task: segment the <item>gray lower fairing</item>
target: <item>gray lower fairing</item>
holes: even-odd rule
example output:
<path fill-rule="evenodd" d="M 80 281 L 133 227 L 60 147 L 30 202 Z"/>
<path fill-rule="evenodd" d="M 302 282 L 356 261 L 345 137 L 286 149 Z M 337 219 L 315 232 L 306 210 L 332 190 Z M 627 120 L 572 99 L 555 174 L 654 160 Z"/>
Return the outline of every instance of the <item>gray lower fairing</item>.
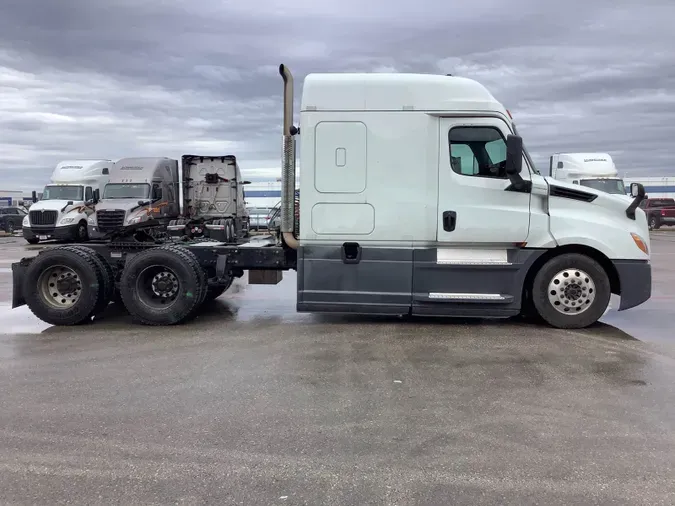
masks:
<path fill-rule="evenodd" d="M 547 249 L 514 248 L 507 252 L 507 262 L 499 264 L 437 264 L 437 248 L 406 248 L 362 247 L 350 255 L 345 255 L 345 247 L 338 245 L 312 245 L 299 247 L 297 261 L 297 310 L 301 312 L 329 312 L 363 314 L 477 317 L 495 318 L 515 316 L 521 312 L 524 289 L 538 269 L 538 260 L 547 253 Z M 649 262 L 626 260 L 612 261 L 617 273 L 622 297 L 620 311 L 635 306 L 647 300 L 651 294 L 651 268 Z"/>

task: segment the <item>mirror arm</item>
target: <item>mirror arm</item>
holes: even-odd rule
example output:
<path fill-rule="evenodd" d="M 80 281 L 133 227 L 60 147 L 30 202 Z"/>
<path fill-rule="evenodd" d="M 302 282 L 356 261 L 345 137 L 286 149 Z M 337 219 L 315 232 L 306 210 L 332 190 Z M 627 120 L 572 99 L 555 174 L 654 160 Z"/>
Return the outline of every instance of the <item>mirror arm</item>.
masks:
<path fill-rule="evenodd" d="M 625 212 L 627 217 L 632 220 L 636 220 L 636 214 L 635 212 L 638 207 L 646 197 L 645 191 L 643 185 L 637 182 L 638 186 L 637 194 L 634 199 L 628 207 Z"/>
<path fill-rule="evenodd" d="M 524 180 L 518 173 L 508 175 L 511 184 L 505 188 L 505 191 L 511 191 L 525 193 L 531 193 L 532 187 L 532 182 L 529 180 Z"/>

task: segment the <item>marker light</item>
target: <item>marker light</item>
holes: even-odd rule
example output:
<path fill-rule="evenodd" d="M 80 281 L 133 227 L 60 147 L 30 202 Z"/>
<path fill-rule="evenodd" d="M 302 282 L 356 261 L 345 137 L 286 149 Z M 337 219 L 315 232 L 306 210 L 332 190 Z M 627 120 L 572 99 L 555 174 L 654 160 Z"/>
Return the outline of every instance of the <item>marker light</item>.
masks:
<path fill-rule="evenodd" d="M 649 253 L 648 248 L 646 244 L 640 236 L 634 233 L 630 233 L 634 241 L 638 248 L 646 254 L 648 255 Z"/>

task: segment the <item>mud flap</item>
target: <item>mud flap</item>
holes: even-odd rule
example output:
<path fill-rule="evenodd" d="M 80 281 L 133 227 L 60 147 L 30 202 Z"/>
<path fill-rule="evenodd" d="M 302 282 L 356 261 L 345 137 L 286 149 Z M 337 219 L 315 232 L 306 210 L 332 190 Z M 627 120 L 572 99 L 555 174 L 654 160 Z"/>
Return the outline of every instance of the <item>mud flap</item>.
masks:
<path fill-rule="evenodd" d="M 23 282 L 27 268 L 30 263 L 30 259 L 23 259 L 19 262 L 11 264 L 12 270 L 12 309 L 26 304 L 23 294 Z"/>

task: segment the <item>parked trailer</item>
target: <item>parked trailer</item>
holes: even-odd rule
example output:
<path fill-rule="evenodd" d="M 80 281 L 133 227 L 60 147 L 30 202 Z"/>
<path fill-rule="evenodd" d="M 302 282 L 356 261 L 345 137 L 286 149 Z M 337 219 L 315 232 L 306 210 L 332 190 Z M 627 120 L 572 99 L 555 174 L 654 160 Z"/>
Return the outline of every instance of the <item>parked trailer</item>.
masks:
<path fill-rule="evenodd" d="M 161 243 L 119 238 L 109 243 L 58 247 L 13 264 L 13 307 L 25 304 L 41 319 L 53 325 L 75 325 L 102 312 L 117 290 L 125 306 L 139 323 L 164 326 L 190 320 L 204 301 L 217 295 L 247 270 L 250 284 L 277 284 L 286 270 L 297 270 L 297 311 L 308 312 L 503 318 L 520 314 L 537 315 L 556 328 L 583 328 L 595 322 L 606 312 L 611 292 L 621 296 L 619 310 L 632 308 L 648 300 L 651 294 L 650 242 L 645 213 L 638 207 L 645 194 L 642 185 L 632 185 L 633 199 L 629 205 L 624 197 L 543 177 L 536 169 L 507 110 L 479 82 L 459 77 L 406 74 L 310 74 L 304 81 L 299 128 L 293 125 L 293 79 L 287 67 L 279 66 L 284 85 L 283 157 L 280 238 L 232 246 L 217 242 Z M 299 235 L 294 234 L 295 138 L 300 135 L 302 168 Z"/>
<path fill-rule="evenodd" d="M 639 183 L 643 185 L 648 198 L 654 198 L 658 199 L 669 198 L 675 198 L 675 177 L 664 177 L 660 176 L 642 177 L 630 177 L 626 176 L 624 180 L 627 186 L 633 183 Z"/>

